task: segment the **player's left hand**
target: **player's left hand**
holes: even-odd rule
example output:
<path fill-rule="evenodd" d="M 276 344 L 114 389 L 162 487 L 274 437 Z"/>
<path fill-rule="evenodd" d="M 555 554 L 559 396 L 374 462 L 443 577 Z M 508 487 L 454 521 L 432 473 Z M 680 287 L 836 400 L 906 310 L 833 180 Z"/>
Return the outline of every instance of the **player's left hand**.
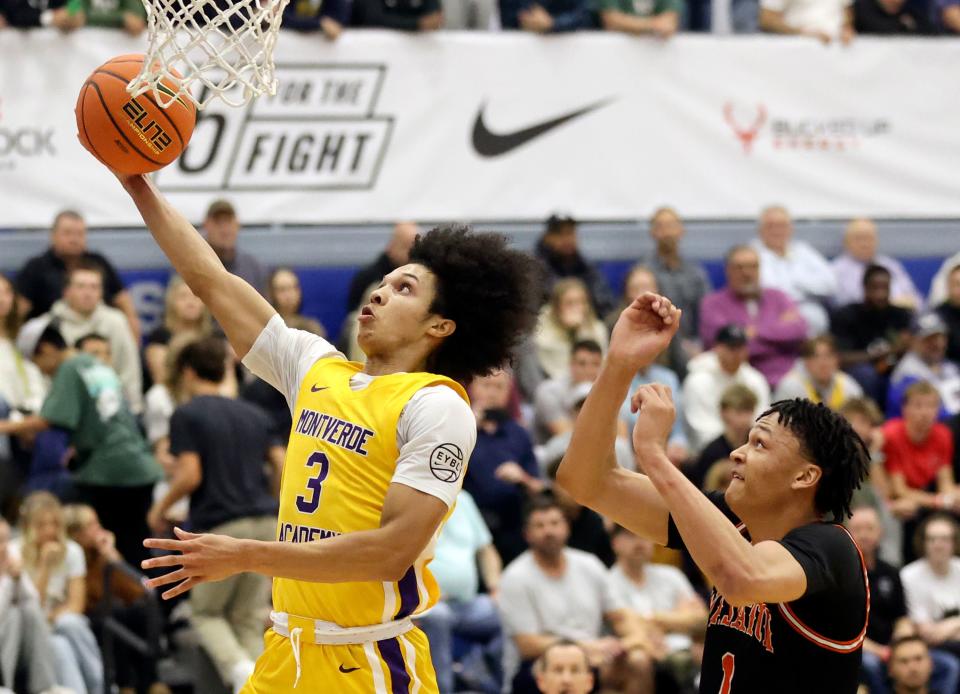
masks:
<path fill-rule="evenodd" d="M 631 411 L 639 413 L 633 432 L 633 448 L 642 458 L 644 452 L 656 451 L 665 454 L 668 438 L 673 426 L 676 414 L 669 387 L 659 384 L 642 385 L 631 398 Z"/>
<path fill-rule="evenodd" d="M 203 583 L 221 580 L 243 571 L 241 559 L 241 541 L 227 536 L 211 534 L 194 534 L 175 527 L 176 540 L 151 538 L 144 541 L 144 546 L 151 549 L 167 550 L 179 553 L 144 560 L 141 565 L 144 569 L 175 567 L 173 571 L 147 581 L 147 586 L 153 589 L 176 583 L 178 584 L 161 595 L 165 599 L 170 599 Z"/>

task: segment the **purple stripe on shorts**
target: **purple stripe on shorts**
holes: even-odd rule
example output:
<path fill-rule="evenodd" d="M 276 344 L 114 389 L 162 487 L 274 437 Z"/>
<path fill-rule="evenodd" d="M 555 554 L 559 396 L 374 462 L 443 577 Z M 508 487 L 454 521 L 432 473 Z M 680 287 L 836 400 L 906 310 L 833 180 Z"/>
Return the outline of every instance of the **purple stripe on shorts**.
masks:
<path fill-rule="evenodd" d="M 410 567 L 398 583 L 401 600 L 400 607 L 394 618 L 397 619 L 402 619 L 412 614 L 418 606 L 420 597 L 418 591 L 417 580 L 414 567 Z"/>
<path fill-rule="evenodd" d="M 391 675 L 391 694 L 409 694 L 410 677 L 407 673 L 399 642 L 396 638 L 378 641 L 377 646 L 382 658 L 388 665 Z"/>

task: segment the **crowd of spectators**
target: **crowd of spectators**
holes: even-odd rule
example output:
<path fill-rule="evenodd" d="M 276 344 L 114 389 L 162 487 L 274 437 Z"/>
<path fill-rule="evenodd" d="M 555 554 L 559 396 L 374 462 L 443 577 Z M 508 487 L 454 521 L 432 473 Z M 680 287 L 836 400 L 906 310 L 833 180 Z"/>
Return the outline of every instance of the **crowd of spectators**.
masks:
<path fill-rule="evenodd" d="M 576 503 L 552 483 L 581 407 L 597 377 L 612 325 L 625 304 L 644 291 L 663 291 L 684 309 L 682 328 L 659 362 L 634 376 L 633 388 L 653 381 L 671 386 L 679 415 L 668 442 L 668 457 L 705 491 L 723 490 L 730 479 L 730 453 L 745 444 L 752 422 L 772 401 L 801 396 L 841 412 L 867 444 L 874 459 L 869 478 L 857 494 L 849 526 L 863 552 L 871 585 L 871 616 L 864 648 L 863 685 L 872 694 L 905 690 L 898 682 L 926 677 L 941 694 L 960 694 L 960 561 L 958 557 L 960 381 L 957 353 L 960 306 L 960 255 L 946 260 L 930 295 L 923 297 L 898 260 L 879 253 L 876 226 L 868 219 L 851 220 L 844 233 L 844 253 L 831 262 L 795 235 L 789 211 L 773 205 L 759 215 L 756 236 L 729 249 L 724 258 L 725 286 L 713 288 L 703 267 L 683 254 L 684 224 L 677 210 L 662 207 L 649 219 L 654 251 L 628 270 L 623 288 L 613 288 L 581 246 L 574 218 L 552 215 L 533 251 L 542 266 L 543 306 L 538 326 L 511 366 L 467 384 L 477 423 L 477 439 L 458 504 L 436 545 L 434 567 L 443 601 L 419 622 L 430 637 L 441 692 L 551 691 L 556 678 L 617 692 L 696 692 L 709 587 L 688 556 L 655 546 Z M 290 412 L 282 396 L 241 367 L 205 307 L 178 276 L 169 279 L 161 325 L 144 335 L 121 278 L 107 257 L 89 248 L 82 214 L 65 210 L 53 222 L 49 246 L 10 278 L 0 276 L 0 506 L 7 521 L 0 522 L 0 686 L 32 692 L 101 692 L 105 681 L 125 692 L 166 693 L 179 662 L 198 691 L 236 691 L 261 650 L 269 599 L 266 581 L 246 575 L 204 587 L 163 610 L 138 575 L 145 536 L 170 534 L 174 525 L 250 538 L 272 538 Z M 351 315 L 343 326 L 325 326 L 302 312 L 302 291 L 294 268 L 267 269 L 242 249 L 240 219 L 228 201 L 213 201 L 201 228 L 222 261 L 264 293 L 287 324 L 312 333 L 338 335 L 339 349 L 357 355 Z M 355 313 L 383 274 L 407 262 L 418 225 L 400 221 L 380 255 L 356 273 L 344 308 Z M 614 453 L 620 466 L 637 469 L 629 432 L 637 416 L 623 403 Z M 112 638 L 119 625 L 135 640 Z"/>
<path fill-rule="evenodd" d="M 413 32 L 443 30 L 519 30 L 541 34 L 590 30 L 602 30 L 667 39 L 681 30 L 710 31 L 711 0 L 483 0 L 291 0 L 284 12 L 282 26 L 288 30 L 320 34 L 327 40 L 337 40 L 347 28 L 383 28 Z M 960 0 L 726 0 L 733 17 L 733 29 L 739 32 L 763 31 L 768 33 L 807 36 L 828 44 L 834 41 L 850 42 L 857 34 L 892 35 L 960 34 Z M 116 28 L 135 36 L 146 29 L 146 13 L 140 0 L 0 0 L 0 28 L 54 27 L 66 33 L 87 26 Z M 204 22 L 204 14 L 196 13 L 194 20 Z M 226 0 L 221 0 L 215 5 L 228 7 Z"/>

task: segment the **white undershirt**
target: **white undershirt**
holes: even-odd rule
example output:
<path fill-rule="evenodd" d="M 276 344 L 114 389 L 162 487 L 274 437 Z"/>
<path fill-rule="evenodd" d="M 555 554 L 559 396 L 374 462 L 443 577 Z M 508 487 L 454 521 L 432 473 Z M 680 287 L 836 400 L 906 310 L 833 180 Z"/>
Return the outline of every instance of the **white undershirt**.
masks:
<path fill-rule="evenodd" d="M 399 454 L 392 482 L 402 484 L 439 498 L 451 507 L 463 483 L 463 473 L 476 441 L 476 420 L 468 404 L 451 388 L 441 385 L 425 387 L 414 393 L 401 414 L 397 425 L 396 438 Z M 325 339 L 308 332 L 287 327 L 281 317 L 275 314 L 267 324 L 243 360 L 243 364 L 255 374 L 284 394 L 292 414 L 303 381 L 309 371 L 319 359 L 331 357 L 346 358 Z M 459 450 L 463 456 L 462 472 L 450 481 L 441 480 L 432 472 L 430 463 L 431 455 L 441 446 L 444 451 Z M 358 391 L 367 387 L 377 377 L 358 372 L 350 380 L 351 389 Z"/>

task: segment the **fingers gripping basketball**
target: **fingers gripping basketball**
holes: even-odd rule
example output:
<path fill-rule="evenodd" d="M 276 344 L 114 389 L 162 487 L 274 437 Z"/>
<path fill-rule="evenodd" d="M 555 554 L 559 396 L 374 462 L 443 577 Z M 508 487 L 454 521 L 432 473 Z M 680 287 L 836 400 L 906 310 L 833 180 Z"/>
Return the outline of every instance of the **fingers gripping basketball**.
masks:
<path fill-rule="evenodd" d="M 126 86 L 139 72 L 143 63 L 143 54 L 130 54 L 117 57 L 98 67 L 85 82 L 80 92 L 75 110 L 80 141 L 94 156 L 111 169 L 123 174 L 137 174 L 155 171 L 173 162 L 183 151 L 190 139 L 196 122 L 196 107 L 189 99 L 178 98 L 166 109 L 160 107 L 149 92 L 133 98 L 126 90 Z M 173 95 L 178 91 L 173 77 L 167 77 L 161 84 L 161 89 Z"/>

